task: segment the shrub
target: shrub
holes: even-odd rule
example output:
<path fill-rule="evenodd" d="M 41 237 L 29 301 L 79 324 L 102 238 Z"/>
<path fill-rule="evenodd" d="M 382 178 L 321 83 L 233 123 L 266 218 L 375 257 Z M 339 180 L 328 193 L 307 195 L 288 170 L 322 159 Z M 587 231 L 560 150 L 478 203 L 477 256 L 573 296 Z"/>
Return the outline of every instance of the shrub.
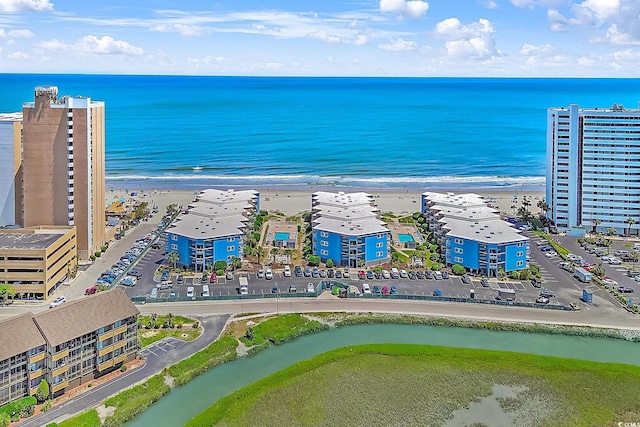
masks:
<path fill-rule="evenodd" d="M 454 275 L 456 275 L 460 276 L 465 274 L 466 273 L 466 269 L 461 265 L 460 264 L 456 264 L 452 266 L 452 271 Z"/>
<path fill-rule="evenodd" d="M 127 366 L 123 364 L 122 366 L 121 364 L 120 370 L 121 372 L 125 372 L 127 370 Z"/>
<path fill-rule="evenodd" d="M 329 268 L 333 268 L 335 265 L 333 260 L 332 259 L 328 259 L 326 263 L 326 267 Z"/>
<path fill-rule="evenodd" d="M 174 385 L 179 386 L 184 385 L 192 379 L 214 367 L 226 362 L 233 360 L 237 357 L 236 348 L 238 344 L 237 340 L 232 337 L 226 336 L 215 341 L 204 349 L 168 368 L 167 369 L 168 373 L 174 378 Z"/>
<path fill-rule="evenodd" d="M 144 411 L 155 402 L 170 391 L 170 387 L 165 383 L 162 375 L 157 375 L 150 378 L 144 382 L 121 392 L 105 401 L 104 404 L 109 407 L 115 407 L 115 412 L 104 420 L 104 427 L 112 427 L 119 426 L 132 419 Z"/>
<path fill-rule="evenodd" d="M 195 330 L 196 329 L 199 327 L 199 323 L 198 321 L 194 321 L 192 326 Z"/>
<path fill-rule="evenodd" d="M 52 401 L 51 400 L 47 400 L 40 408 L 42 412 L 46 412 L 51 409 L 52 405 Z"/>
<path fill-rule="evenodd" d="M 31 416 L 33 414 L 37 401 L 36 397 L 32 396 L 27 396 L 17 400 L 0 407 L 0 415 L 5 414 L 9 417 L 12 422 L 18 421 L 21 417 L 24 418 Z"/>
<path fill-rule="evenodd" d="M 91 254 L 93 255 L 89 255 L 91 256 L 89 257 L 91 261 L 95 261 L 96 259 L 95 255 Z"/>
<path fill-rule="evenodd" d="M 100 251 L 96 251 L 94 254 L 96 258 L 99 258 L 101 256 L 101 252 Z"/>
<path fill-rule="evenodd" d="M 11 417 L 6 413 L 2 412 L 1 414 L 0 412 L 0 427 L 8 427 L 11 422 Z"/>
<path fill-rule="evenodd" d="M 37 388 L 36 395 L 35 395 L 38 401 L 39 402 L 43 402 L 48 398 L 50 393 L 50 389 L 49 385 L 47 381 L 43 379 L 39 384 Z"/>

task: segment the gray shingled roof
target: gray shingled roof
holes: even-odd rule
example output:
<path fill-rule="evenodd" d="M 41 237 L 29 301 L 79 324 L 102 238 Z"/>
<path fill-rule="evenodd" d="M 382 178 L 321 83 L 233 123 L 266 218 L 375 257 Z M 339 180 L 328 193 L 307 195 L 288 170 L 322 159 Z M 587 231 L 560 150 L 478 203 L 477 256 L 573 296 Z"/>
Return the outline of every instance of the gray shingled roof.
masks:
<path fill-rule="evenodd" d="M 35 323 L 33 317 L 33 313 L 28 312 L 10 318 L 5 320 L 0 321 L 0 361 L 22 353 L 47 343 Z"/>
<path fill-rule="evenodd" d="M 139 315 L 139 311 L 122 289 L 115 289 L 97 293 L 93 295 L 69 302 L 34 316 L 34 320 L 42 331 L 50 345 L 56 346 L 72 339 L 97 330 L 102 327 L 131 316 Z"/>

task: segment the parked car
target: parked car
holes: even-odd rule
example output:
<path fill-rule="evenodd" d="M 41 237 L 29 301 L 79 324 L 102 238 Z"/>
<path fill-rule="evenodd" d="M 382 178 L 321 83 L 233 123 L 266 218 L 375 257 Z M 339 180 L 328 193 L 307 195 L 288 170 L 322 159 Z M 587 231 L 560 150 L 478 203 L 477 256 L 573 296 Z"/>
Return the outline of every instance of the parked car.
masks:
<path fill-rule="evenodd" d="M 277 294 L 279 291 L 278 287 L 276 286 L 275 286 L 271 288 L 271 293 L 273 293 Z"/>
<path fill-rule="evenodd" d="M 232 271 L 227 271 L 226 275 L 226 279 L 229 280 L 233 280 L 234 276 Z"/>
<path fill-rule="evenodd" d="M 336 270 L 334 274 L 335 276 L 335 278 L 342 278 L 342 271 L 340 270 Z"/>
<path fill-rule="evenodd" d="M 194 287 L 191 287 L 191 286 L 187 288 L 186 297 L 189 298 L 193 298 L 194 296 Z"/>
<path fill-rule="evenodd" d="M 140 271 L 136 270 L 131 270 L 129 273 L 129 275 L 136 277 L 137 279 L 141 279 L 142 277 L 142 273 Z"/>
<path fill-rule="evenodd" d="M 120 283 L 125 286 L 132 287 L 136 285 L 137 281 L 137 279 L 133 276 L 126 276 Z"/>
<path fill-rule="evenodd" d="M 366 275 L 365 271 L 361 270 L 358 273 L 358 278 L 362 280 L 366 279 Z"/>
<path fill-rule="evenodd" d="M 391 277 L 391 276 L 388 270 L 383 270 L 382 273 L 383 278 L 386 279 L 390 279 Z"/>
<path fill-rule="evenodd" d="M 273 279 L 273 275 L 272 271 L 270 267 L 267 267 L 265 273 L 265 279 L 270 280 L 272 280 Z"/>
<path fill-rule="evenodd" d="M 312 272 L 312 277 L 314 278 L 318 278 L 319 276 L 319 271 L 317 267 L 313 267 Z"/>
<path fill-rule="evenodd" d="M 311 277 L 311 271 L 310 267 L 306 266 L 303 273 L 304 277 Z"/>
<path fill-rule="evenodd" d="M 445 279 L 449 279 L 449 273 L 445 271 L 444 271 L 440 274 L 442 274 L 442 278 Z"/>
<path fill-rule="evenodd" d="M 550 298 L 555 297 L 555 293 L 554 295 L 553 292 L 548 289 L 543 289 L 540 293 L 539 295 L 542 297 Z"/>
<path fill-rule="evenodd" d="M 466 275 L 461 276 L 461 281 L 465 284 L 470 284 L 471 281 L 468 275 L 464 274 Z"/>
<path fill-rule="evenodd" d="M 98 286 L 95 285 L 91 287 L 86 289 L 85 291 L 85 295 L 91 295 L 95 294 L 98 290 Z"/>
<path fill-rule="evenodd" d="M 548 304 L 550 301 L 548 297 L 540 296 L 540 297 L 536 299 L 536 303 L 543 304 Z"/>
<path fill-rule="evenodd" d="M 302 275 L 302 270 L 301 266 L 297 265 L 294 268 L 294 272 L 296 277 L 301 277 Z"/>
<path fill-rule="evenodd" d="M 56 298 L 50 303 L 49 307 L 52 308 L 58 307 L 66 302 L 66 298 L 63 296 L 61 296 Z"/>
<path fill-rule="evenodd" d="M 480 282 L 482 287 L 489 287 L 489 283 L 487 279 L 486 278 L 482 278 Z"/>
<path fill-rule="evenodd" d="M 434 271 L 433 275 L 436 280 L 442 280 L 443 278 L 443 276 L 441 272 L 439 271 Z"/>
<path fill-rule="evenodd" d="M 408 278 L 411 280 L 415 280 L 417 277 L 416 273 L 413 271 L 409 271 L 408 274 Z"/>
<path fill-rule="evenodd" d="M 399 275 L 402 278 L 408 278 L 408 274 L 406 270 L 402 269 L 404 270 L 400 270 Z"/>
<path fill-rule="evenodd" d="M 178 275 L 177 278 L 177 282 L 176 280 L 177 285 L 182 285 L 184 282 L 184 277 L 182 275 Z"/>
<path fill-rule="evenodd" d="M 322 278 L 326 278 L 327 274 L 327 272 L 323 269 L 321 270 L 319 270 L 319 277 Z"/>
<path fill-rule="evenodd" d="M 378 295 L 382 294 L 381 293 L 379 286 L 375 285 L 374 284 L 373 290 L 373 294 Z"/>
<path fill-rule="evenodd" d="M 291 270 L 289 265 L 285 265 L 284 267 L 283 276 L 286 277 L 291 277 Z"/>
<path fill-rule="evenodd" d="M 390 292 L 388 287 L 387 286 L 383 286 L 382 289 L 382 294 L 385 295 L 389 295 L 389 291 Z"/>
<path fill-rule="evenodd" d="M 158 288 L 155 288 L 155 287 L 151 289 L 150 296 L 151 299 L 156 299 L 158 295 Z"/>
<path fill-rule="evenodd" d="M 417 279 L 419 279 L 424 280 L 426 277 L 425 273 L 423 271 L 419 271 L 416 273 Z"/>
<path fill-rule="evenodd" d="M 373 280 L 375 277 L 375 275 L 373 271 L 370 270 L 366 272 L 366 279 L 371 280 Z"/>
<path fill-rule="evenodd" d="M 210 295 L 210 290 L 208 285 L 203 285 L 202 288 L 201 296 L 204 297 L 209 297 Z"/>
<path fill-rule="evenodd" d="M 209 283 L 213 284 L 216 283 L 217 279 L 217 276 L 215 272 L 212 272 L 209 281 Z"/>
<path fill-rule="evenodd" d="M 394 267 L 391 271 L 391 278 L 395 279 L 399 279 L 400 277 L 400 275 L 398 269 Z"/>
<path fill-rule="evenodd" d="M 334 270 L 330 268 L 327 271 L 327 278 L 334 278 Z"/>
<path fill-rule="evenodd" d="M 541 285 L 541 280 L 537 278 L 533 277 L 535 278 L 530 279 L 530 282 L 534 287 L 539 288 L 543 285 Z"/>
<path fill-rule="evenodd" d="M 248 295 L 248 286 L 243 284 L 239 288 L 239 294 L 242 295 Z"/>
<path fill-rule="evenodd" d="M 439 289 L 437 289 L 433 291 L 432 295 L 436 297 L 442 297 L 443 295 L 442 291 Z"/>
<path fill-rule="evenodd" d="M 289 293 L 296 293 L 297 291 L 296 285 L 294 284 L 290 284 L 288 289 Z"/>
<path fill-rule="evenodd" d="M 343 271 L 343 277 L 345 278 L 349 278 L 350 276 L 350 272 L 348 268 L 345 268 Z"/>
<path fill-rule="evenodd" d="M 392 285 L 390 288 L 390 294 L 393 295 L 398 295 L 398 289 L 396 285 Z"/>
<path fill-rule="evenodd" d="M 172 289 L 172 282 L 167 280 L 168 281 L 163 281 L 156 286 L 158 290 L 167 289 Z"/>
<path fill-rule="evenodd" d="M 371 291 L 370 285 L 367 283 L 363 283 L 362 286 L 362 293 L 365 294 L 369 294 L 373 293 Z"/>
<path fill-rule="evenodd" d="M 173 290 L 171 290 L 169 295 L 169 299 L 176 299 L 177 295 L 175 291 Z"/>
<path fill-rule="evenodd" d="M 624 286 L 620 286 L 618 289 L 619 292 L 624 293 L 634 293 L 634 289 L 629 287 Z"/>
<path fill-rule="evenodd" d="M 308 293 L 312 293 L 316 292 L 315 285 L 314 287 L 313 283 L 308 283 L 307 287 L 307 291 Z"/>
<path fill-rule="evenodd" d="M 427 270 L 426 272 L 425 270 L 425 275 L 427 279 L 433 279 L 433 272 L 429 270 Z"/>

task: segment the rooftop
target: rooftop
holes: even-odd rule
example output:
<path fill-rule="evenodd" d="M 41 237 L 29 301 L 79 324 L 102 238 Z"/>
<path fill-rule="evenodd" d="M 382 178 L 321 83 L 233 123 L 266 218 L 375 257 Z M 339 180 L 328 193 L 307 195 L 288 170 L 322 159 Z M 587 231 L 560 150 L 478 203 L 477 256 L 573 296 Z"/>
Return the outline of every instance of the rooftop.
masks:
<path fill-rule="evenodd" d="M 3 342 L 0 346 L 0 361 L 25 352 L 47 343 L 35 323 L 33 317 L 33 313 L 28 312 L 4 320 L 0 320 L 0 342 Z"/>
<path fill-rule="evenodd" d="M 122 289 L 117 288 L 104 292 L 100 292 L 90 296 L 68 302 L 57 307 L 40 313 L 34 316 L 35 321 L 50 345 L 56 346 L 85 334 L 93 332 L 103 327 L 132 316 L 136 316 L 139 311 Z"/>
<path fill-rule="evenodd" d="M 446 193 L 426 192 L 422 194 L 424 200 L 443 206 L 457 206 L 461 207 L 482 206 L 486 205 L 486 202 L 482 196 L 472 193 L 459 194 L 451 193 Z"/>
<path fill-rule="evenodd" d="M 374 197 L 370 194 L 362 192 L 348 193 L 341 192 L 335 193 L 321 191 L 319 192 L 312 193 L 312 204 L 318 204 L 334 206 L 353 207 L 359 205 L 371 205 Z"/>
<path fill-rule="evenodd" d="M 481 222 L 449 218 L 443 218 L 443 223 L 442 228 L 448 231 L 445 236 L 456 237 L 486 243 L 495 243 L 499 244 L 517 242 L 524 242 L 530 240 L 526 237 L 521 235 L 518 230 L 512 227 L 511 224 L 498 218 Z"/>
<path fill-rule="evenodd" d="M 212 239 L 238 235 L 243 233 L 245 225 L 246 217 L 240 213 L 233 216 L 215 217 L 211 217 L 194 214 L 186 214 L 180 217 L 171 227 L 167 229 L 167 233 L 175 234 L 195 239 Z"/>
<path fill-rule="evenodd" d="M 0 122 L 9 122 L 22 121 L 23 116 L 21 112 L 15 112 L 13 113 L 0 113 Z"/>
<path fill-rule="evenodd" d="M 44 250 L 54 243 L 68 232 L 71 227 L 64 229 L 39 229 L 35 230 L 31 229 L 13 229 L 9 230 L 5 229 L 0 230 L 0 250 Z"/>
<path fill-rule="evenodd" d="M 499 218 L 498 211 L 485 205 L 481 206 L 475 206 L 463 207 L 453 206 L 435 205 L 430 207 L 430 210 L 437 211 L 437 213 L 446 217 L 473 220 L 490 220 Z"/>
<path fill-rule="evenodd" d="M 206 189 L 200 192 L 196 197 L 198 202 L 213 203 L 213 204 L 226 205 L 235 202 L 246 204 L 251 200 L 259 198 L 260 193 L 254 190 L 242 190 L 236 191 L 231 189 L 227 190 Z"/>
<path fill-rule="evenodd" d="M 381 233 L 388 233 L 389 231 L 384 222 L 374 217 L 366 218 L 362 218 L 355 220 L 344 220 L 332 218 L 319 217 L 313 221 L 313 229 L 351 236 L 357 236 Z"/>

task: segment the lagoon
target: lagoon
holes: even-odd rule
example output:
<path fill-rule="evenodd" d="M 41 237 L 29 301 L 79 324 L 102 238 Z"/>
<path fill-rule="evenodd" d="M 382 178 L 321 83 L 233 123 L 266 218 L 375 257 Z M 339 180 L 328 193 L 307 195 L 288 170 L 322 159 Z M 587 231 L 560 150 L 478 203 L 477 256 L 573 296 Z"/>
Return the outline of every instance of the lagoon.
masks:
<path fill-rule="evenodd" d="M 363 325 L 342 327 L 304 337 L 279 346 L 274 346 L 248 357 L 243 357 L 215 368 L 182 387 L 174 389 L 140 416 L 124 425 L 129 426 L 147 426 L 151 425 L 180 426 L 221 398 L 260 379 L 300 361 L 308 359 L 322 353 L 344 346 L 374 343 L 395 343 L 420 344 L 508 351 L 598 361 L 640 365 L 640 343 L 621 340 L 542 334 L 482 330 L 448 327 L 413 325 Z"/>

